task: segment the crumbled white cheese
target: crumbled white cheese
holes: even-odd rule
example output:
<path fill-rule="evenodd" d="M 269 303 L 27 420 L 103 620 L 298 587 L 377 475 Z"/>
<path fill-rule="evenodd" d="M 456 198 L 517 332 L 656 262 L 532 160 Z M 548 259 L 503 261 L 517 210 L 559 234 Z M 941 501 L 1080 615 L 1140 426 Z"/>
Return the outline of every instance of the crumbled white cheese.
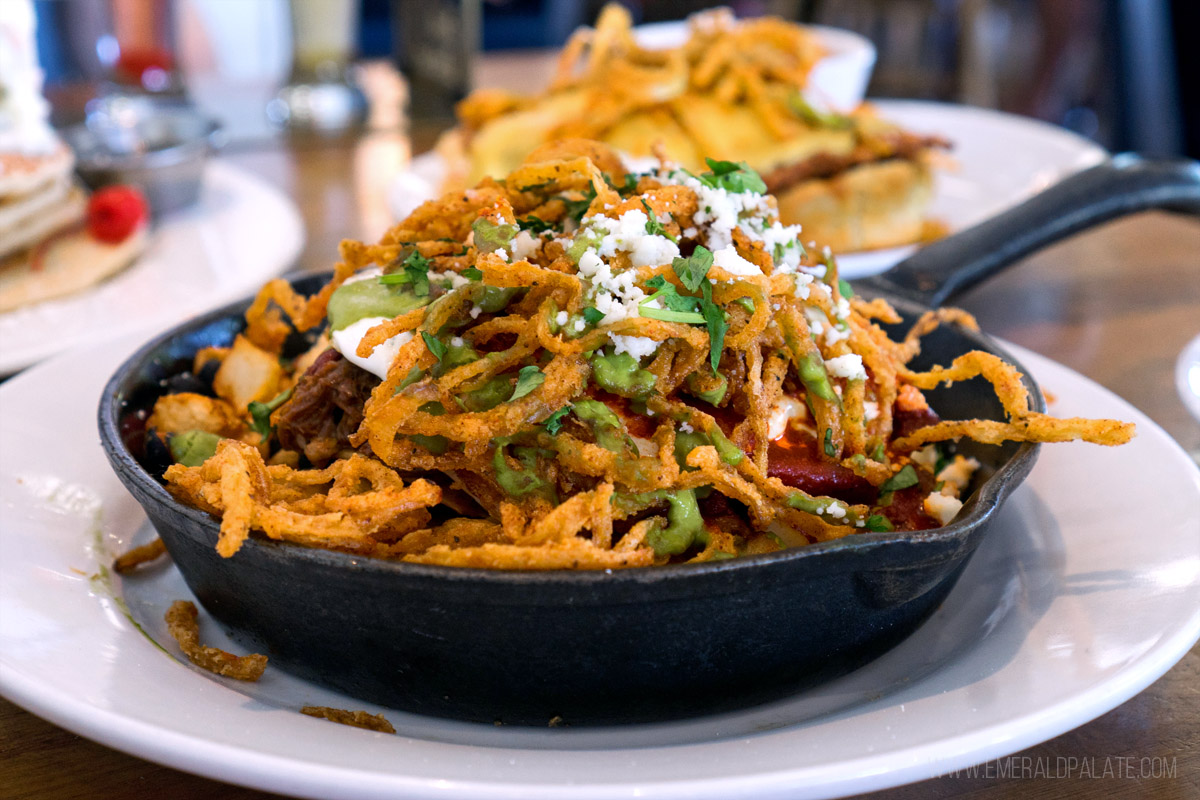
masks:
<path fill-rule="evenodd" d="M 679 428 L 681 432 L 688 433 L 693 433 L 694 429 L 688 422 L 684 421 L 685 422 L 681 422 Z"/>
<path fill-rule="evenodd" d="M 761 275 L 762 271 L 759 267 L 747 260 L 737 253 L 736 248 L 731 245 L 713 253 L 713 265 L 735 275 L 744 276 Z"/>
<path fill-rule="evenodd" d="M 849 354 L 825 360 L 825 365 L 829 375 L 845 378 L 849 380 L 865 380 L 866 374 L 861 355 L 856 354 Z"/>
<path fill-rule="evenodd" d="M 573 327 L 576 332 L 582 332 L 586 327 L 586 323 L 584 319 L 579 319 L 574 323 Z"/>
<path fill-rule="evenodd" d="M 929 444 L 919 449 L 914 451 L 910 455 L 911 460 L 924 468 L 931 473 L 934 472 L 939 455 L 935 444 Z"/>
<path fill-rule="evenodd" d="M 364 358 L 357 355 L 356 349 L 368 330 L 389 319 L 382 317 L 367 317 L 359 320 L 331 334 L 331 345 L 347 360 L 382 379 L 386 377 L 389 367 L 402 346 L 412 340 L 414 335 L 409 331 L 403 332 L 385 341 L 375 348 L 369 357 Z"/>
<path fill-rule="evenodd" d="M 876 401 L 866 400 L 864 402 L 864 413 L 865 421 L 871 421 L 879 417 L 879 405 Z"/>
<path fill-rule="evenodd" d="M 955 496 L 960 495 L 967 487 L 974 473 L 980 466 L 978 460 L 960 455 L 956 455 L 953 461 L 936 474 L 936 480 L 946 483 L 943 491 L 950 489 Z"/>
<path fill-rule="evenodd" d="M 657 266 L 671 263 L 680 253 L 677 244 L 661 235 L 647 233 L 646 227 L 650 218 L 641 210 L 631 209 L 615 219 L 603 216 L 588 217 L 584 221 L 585 227 L 603 234 L 596 248 L 599 256 L 612 259 L 619 251 L 628 253 L 632 267 Z"/>
<path fill-rule="evenodd" d="M 525 260 L 539 249 L 540 245 L 540 238 L 536 238 L 527 231 L 522 230 L 511 240 L 512 256 L 516 261 Z"/>
<path fill-rule="evenodd" d="M 810 296 L 810 285 L 814 280 L 813 276 L 805 273 L 797 273 L 794 275 L 795 285 L 794 294 L 798 299 L 807 300 Z"/>
<path fill-rule="evenodd" d="M 558 326 L 561 327 L 565 326 L 569 318 L 568 312 L 564 311 L 559 311 L 555 317 L 555 321 Z"/>
<path fill-rule="evenodd" d="M 785 226 L 777 221 L 763 227 L 760 231 L 749 231 L 750 238 L 761 241 L 769 254 L 772 254 L 777 266 L 784 272 L 794 271 L 799 264 L 803 251 L 798 239 L 801 229 L 800 225 Z"/>
<path fill-rule="evenodd" d="M 751 220 L 758 222 L 758 228 L 762 228 L 762 220 L 772 212 L 765 196 L 752 192 L 733 193 L 719 188 L 713 188 L 684 172 L 672 171 L 659 174 L 662 181 L 686 186 L 694 191 L 698 200 L 698 208 L 692 219 L 699 225 L 708 225 L 704 242 L 710 251 L 715 252 L 731 245 L 733 240 L 732 231 L 738 227 L 748 234 L 752 234 Z"/>
<path fill-rule="evenodd" d="M 494 254 L 503 260 L 507 262 L 511 262 L 510 256 L 504 248 L 499 248 L 494 251 Z"/>
<path fill-rule="evenodd" d="M 482 312 L 482 308 L 477 305 L 473 305 L 469 311 L 469 315 L 470 315 L 472 319 L 477 319 Z"/>
<path fill-rule="evenodd" d="M 845 297 L 839 297 L 836 306 L 836 315 L 839 320 L 842 321 L 846 320 L 849 316 L 851 311 L 849 303 Z"/>
<path fill-rule="evenodd" d="M 767 438 L 772 441 L 782 438 L 786 433 L 790 422 L 794 419 L 805 419 L 807 415 L 807 409 L 803 403 L 789 396 L 783 395 L 775 402 L 768 413 Z"/>
<path fill-rule="evenodd" d="M 848 326 L 844 327 L 840 325 L 831 325 L 824 331 L 824 340 L 827 346 L 831 347 L 835 344 L 849 338 L 850 332 Z"/>
<path fill-rule="evenodd" d="M 615 346 L 615 353 L 629 352 L 636 360 L 655 353 L 660 343 L 647 337 L 619 335 L 610 333 L 609 337 Z"/>
<path fill-rule="evenodd" d="M 963 504 L 959 499 L 937 492 L 933 492 L 924 499 L 923 506 L 926 513 L 931 517 L 938 520 L 941 525 L 945 525 L 952 521 L 961 509 Z"/>

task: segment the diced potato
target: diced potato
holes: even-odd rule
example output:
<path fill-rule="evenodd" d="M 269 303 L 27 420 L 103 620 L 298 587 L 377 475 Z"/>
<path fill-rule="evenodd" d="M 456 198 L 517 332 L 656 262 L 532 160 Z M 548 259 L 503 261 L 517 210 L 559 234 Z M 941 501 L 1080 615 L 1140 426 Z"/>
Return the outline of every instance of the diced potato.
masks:
<path fill-rule="evenodd" d="M 178 433 L 193 430 L 199 430 L 230 438 L 238 436 L 244 428 L 244 424 L 232 406 L 223 400 L 192 393 L 178 393 L 160 396 L 147 422 L 147 427 L 156 429 L 159 434 Z"/>
<path fill-rule="evenodd" d="M 215 361 L 220 363 L 229 352 L 229 348 L 217 347 L 204 347 L 195 354 L 193 364 L 192 372 L 198 375 L 210 361 Z"/>
<path fill-rule="evenodd" d="M 283 372 L 276 356 L 259 348 L 239 334 L 215 376 L 213 384 L 214 390 L 219 396 L 231 402 L 238 411 L 244 413 L 251 402 L 270 400 L 278 393 Z"/>

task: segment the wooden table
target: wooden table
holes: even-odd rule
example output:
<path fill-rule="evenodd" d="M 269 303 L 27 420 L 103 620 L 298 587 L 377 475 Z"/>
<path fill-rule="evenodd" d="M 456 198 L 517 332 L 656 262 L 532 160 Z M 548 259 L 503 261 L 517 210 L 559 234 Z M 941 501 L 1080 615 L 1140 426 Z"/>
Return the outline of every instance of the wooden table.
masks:
<path fill-rule="evenodd" d="M 1151 212 L 1121 220 L 1044 251 L 968 293 L 958 303 L 977 316 L 985 330 L 1051 357 L 1105 386 L 1148 414 L 1195 457 L 1200 457 L 1200 425 L 1189 416 L 1174 391 L 1173 370 L 1177 354 L 1200 330 L 1200 222 Z M 978 798 L 1047 798 L 1108 796 L 1113 798 L 1200 797 L 1200 648 L 1196 648 L 1149 689 L 1093 722 L 1017 755 L 1055 763 L 1057 757 L 1163 759 L 1175 766 L 1174 779 L 944 778 L 874 794 L 873 798 L 961 797 Z M 231 152 L 226 158 L 278 184 L 298 201 L 307 225 L 308 243 L 299 266 L 307 270 L 327 269 L 333 262 L 340 238 L 376 238 L 390 221 L 382 193 L 389 176 L 410 157 L 412 141 L 427 147 L 431 137 L 376 132 L 358 141 L 329 144 L 299 143 Z M 270 796 L 253 790 L 227 786 L 137 759 L 76 736 L 0 700 L 0 796 L 36 800 L 112 798 L 224 798 L 230 800 Z"/>

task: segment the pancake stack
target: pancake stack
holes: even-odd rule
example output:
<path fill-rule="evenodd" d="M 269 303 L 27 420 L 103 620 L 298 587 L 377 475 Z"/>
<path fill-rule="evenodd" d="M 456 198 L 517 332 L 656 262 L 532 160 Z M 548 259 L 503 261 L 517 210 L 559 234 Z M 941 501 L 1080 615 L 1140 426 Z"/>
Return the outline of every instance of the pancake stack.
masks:
<path fill-rule="evenodd" d="M 3 0 L 0 4 L 0 313 L 81 290 L 125 267 L 140 251 L 145 241 L 145 226 L 123 241 L 112 244 L 97 241 L 84 230 L 88 204 L 87 194 L 73 180 L 74 157 L 71 151 L 48 124 L 49 106 L 41 93 L 42 73 L 38 64 L 34 39 L 34 11 L 29 0 Z"/>

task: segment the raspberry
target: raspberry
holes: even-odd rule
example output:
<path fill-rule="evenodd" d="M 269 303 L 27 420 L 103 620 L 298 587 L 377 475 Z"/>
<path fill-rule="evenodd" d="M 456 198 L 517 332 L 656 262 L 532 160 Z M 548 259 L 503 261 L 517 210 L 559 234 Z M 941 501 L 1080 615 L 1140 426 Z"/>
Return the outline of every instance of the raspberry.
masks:
<path fill-rule="evenodd" d="M 90 235 L 101 242 L 116 244 L 130 236 L 148 217 L 148 208 L 145 199 L 137 189 L 129 186 L 110 186 L 99 190 L 91 196 L 87 211 L 87 227 Z"/>

